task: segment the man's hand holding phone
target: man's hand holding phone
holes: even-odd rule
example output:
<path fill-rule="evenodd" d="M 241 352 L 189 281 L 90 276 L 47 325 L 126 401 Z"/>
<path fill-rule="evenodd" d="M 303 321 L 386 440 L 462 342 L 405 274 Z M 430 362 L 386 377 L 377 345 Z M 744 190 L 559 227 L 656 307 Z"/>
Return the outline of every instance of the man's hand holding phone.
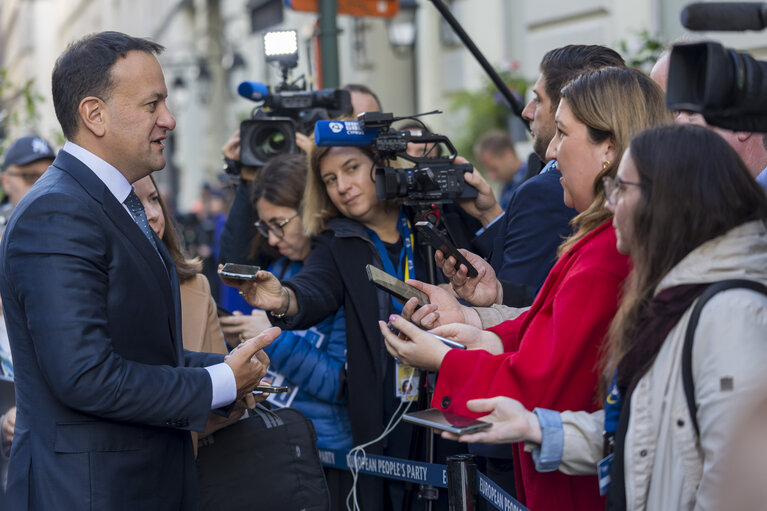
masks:
<path fill-rule="evenodd" d="M 237 398 L 240 399 L 251 392 L 261 381 L 265 377 L 269 362 L 268 356 L 263 352 L 263 348 L 267 346 L 282 333 L 279 327 L 271 327 L 255 337 L 250 339 L 236 347 L 226 356 L 225 361 L 233 371 L 237 387 Z"/>

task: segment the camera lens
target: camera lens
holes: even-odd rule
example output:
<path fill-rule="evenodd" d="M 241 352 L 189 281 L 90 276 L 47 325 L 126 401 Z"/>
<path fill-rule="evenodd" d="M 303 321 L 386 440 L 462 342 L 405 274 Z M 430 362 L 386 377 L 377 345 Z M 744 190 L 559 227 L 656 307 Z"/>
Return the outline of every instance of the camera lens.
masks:
<path fill-rule="evenodd" d="M 260 159 L 265 161 L 276 155 L 289 152 L 291 145 L 288 138 L 289 134 L 285 132 L 282 126 L 268 125 L 254 132 L 251 139 L 251 145 L 254 154 Z"/>
<path fill-rule="evenodd" d="M 295 122 L 287 118 L 260 118 L 256 119 L 243 121 L 240 131 L 242 139 L 241 160 L 244 166 L 261 166 L 274 156 L 296 152 L 295 137 Z"/>

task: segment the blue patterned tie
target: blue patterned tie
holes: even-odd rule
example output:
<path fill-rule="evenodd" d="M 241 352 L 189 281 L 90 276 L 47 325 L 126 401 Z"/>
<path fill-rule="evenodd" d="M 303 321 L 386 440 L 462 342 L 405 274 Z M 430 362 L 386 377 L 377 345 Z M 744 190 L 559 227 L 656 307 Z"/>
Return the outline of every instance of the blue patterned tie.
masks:
<path fill-rule="evenodd" d="M 134 189 L 132 188 L 130 193 L 123 203 L 128 207 L 128 208 L 134 220 L 144 234 L 151 243 L 155 250 L 160 254 L 154 238 L 153 233 L 149 225 L 144 208 Z"/>

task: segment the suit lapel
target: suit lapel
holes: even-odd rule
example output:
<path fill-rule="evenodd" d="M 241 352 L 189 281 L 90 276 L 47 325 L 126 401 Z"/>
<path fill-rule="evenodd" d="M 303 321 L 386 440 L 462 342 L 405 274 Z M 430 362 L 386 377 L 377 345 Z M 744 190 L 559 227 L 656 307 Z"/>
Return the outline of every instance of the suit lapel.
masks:
<path fill-rule="evenodd" d="M 161 258 L 126 209 L 118 201 L 101 180 L 85 165 L 81 161 L 64 151 L 60 151 L 52 165 L 72 175 L 92 198 L 102 205 L 104 212 L 128 240 L 143 260 L 144 266 L 149 268 L 151 276 L 150 280 L 154 282 L 165 303 L 173 339 L 176 349 L 179 344 L 180 299 L 178 299 L 178 283 L 175 270 L 175 266 L 161 241 L 157 239 L 158 248 L 161 252 Z"/>

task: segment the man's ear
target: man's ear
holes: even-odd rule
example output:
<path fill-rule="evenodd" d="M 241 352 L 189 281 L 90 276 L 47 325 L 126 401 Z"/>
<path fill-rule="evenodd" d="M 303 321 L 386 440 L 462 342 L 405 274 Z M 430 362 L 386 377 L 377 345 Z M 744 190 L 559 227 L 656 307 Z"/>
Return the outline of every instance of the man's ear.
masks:
<path fill-rule="evenodd" d="M 738 141 L 742 143 L 746 142 L 752 135 L 754 133 L 750 132 L 745 132 L 739 131 L 734 133 Z"/>
<path fill-rule="evenodd" d="M 98 97 L 90 96 L 83 99 L 80 103 L 78 109 L 80 119 L 85 127 L 96 137 L 102 137 L 106 132 L 106 128 L 107 114 L 104 102 Z"/>

